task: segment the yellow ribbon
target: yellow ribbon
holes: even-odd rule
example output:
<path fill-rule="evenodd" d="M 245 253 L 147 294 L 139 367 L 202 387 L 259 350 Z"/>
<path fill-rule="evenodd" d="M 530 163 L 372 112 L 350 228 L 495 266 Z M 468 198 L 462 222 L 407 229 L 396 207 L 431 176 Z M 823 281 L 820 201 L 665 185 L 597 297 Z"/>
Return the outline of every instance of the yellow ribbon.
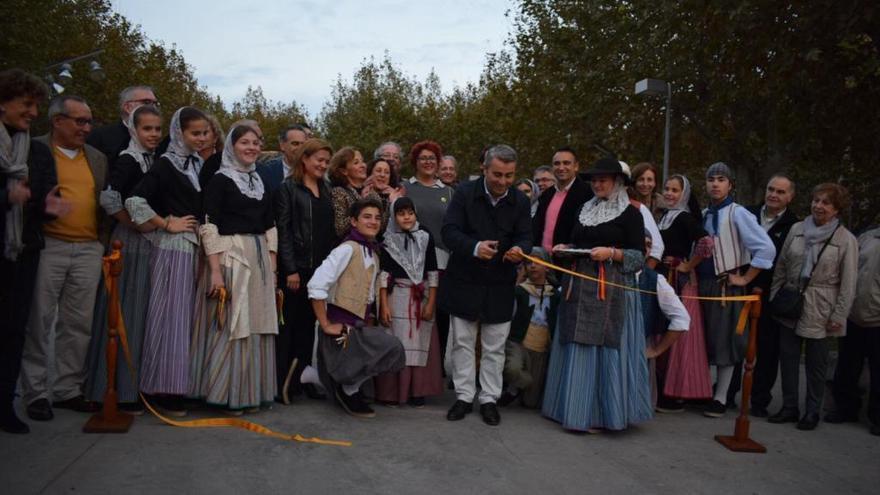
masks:
<path fill-rule="evenodd" d="M 760 300 L 760 296 L 752 294 L 752 295 L 729 296 L 715 297 L 691 296 L 685 296 L 679 295 L 678 297 L 684 299 L 711 301 L 719 301 L 724 302 L 729 301 L 745 303 L 737 321 L 736 331 L 737 335 L 742 335 L 745 330 L 751 308 L 753 303 Z M 595 282 L 601 285 L 605 285 L 646 294 L 659 295 L 656 291 L 652 291 L 615 283 L 600 279 L 564 268 L 538 258 L 529 255 L 523 254 L 524 258 L 533 263 L 579 278 Z"/>
<path fill-rule="evenodd" d="M 149 411 L 160 420 L 168 425 L 187 428 L 224 427 L 236 427 L 271 437 L 283 440 L 334 446 L 350 447 L 352 443 L 348 441 L 328 440 L 316 437 L 305 437 L 299 434 L 287 434 L 276 432 L 259 424 L 236 418 L 208 418 L 195 420 L 181 421 L 173 420 L 162 415 L 152 406 L 143 394 L 139 392 L 139 396 Z M 137 375 L 134 368 L 125 327 L 121 304 L 117 297 L 117 306 L 119 317 L 119 326 L 117 330 L 125 359 L 134 384 L 137 384 Z M 115 279 L 109 275 L 111 262 L 121 259 L 120 251 L 115 251 L 109 256 L 103 258 L 103 270 L 107 292 L 108 302 L 111 301 L 112 284 L 116 284 Z"/>

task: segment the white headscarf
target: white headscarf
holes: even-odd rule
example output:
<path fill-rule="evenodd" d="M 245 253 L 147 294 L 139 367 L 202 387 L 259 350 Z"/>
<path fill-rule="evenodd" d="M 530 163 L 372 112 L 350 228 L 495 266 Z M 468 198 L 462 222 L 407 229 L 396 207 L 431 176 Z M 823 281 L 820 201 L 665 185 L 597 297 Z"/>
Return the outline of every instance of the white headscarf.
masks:
<path fill-rule="evenodd" d="M 29 131 L 19 131 L 10 136 L 5 125 L 0 124 L 0 172 L 7 177 L 7 191 L 11 191 L 17 185 L 27 180 L 28 176 L 27 158 L 29 153 L 30 140 Z M 22 234 L 23 224 L 23 206 L 19 204 L 12 204 L 7 211 L 4 238 L 4 257 L 14 262 L 23 248 Z"/>
<path fill-rule="evenodd" d="M 256 163 L 245 163 L 235 154 L 234 145 L 232 138 L 234 131 L 240 126 L 234 126 L 228 133 L 225 141 L 221 165 L 217 173 L 222 174 L 233 180 L 241 193 L 250 198 L 258 200 L 262 200 L 265 190 L 264 185 L 260 177 L 256 172 Z M 256 133 L 251 126 L 245 126 L 249 129 Z"/>
<path fill-rule="evenodd" d="M 579 215 L 579 221 L 582 225 L 587 227 L 601 224 L 617 218 L 630 204 L 630 200 L 625 186 L 623 177 L 616 176 L 614 188 L 607 200 L 595 196 L 584 204 Z"/>
<path fill-rule="evenodd" d="M 688 179 L 684 175 L 675 174 L 670 177 L 670 179 L 677 178 L 682 181 L 683 187 L 680 198 L 675 205 L 668 208 L 658 224 L 658 228 L 661 230 L 666 230 L 671 226 L 677 216 L 683 212 L 691 213 L 688 205 L 691 195 L 691 185 Z"/>
<path fill-rule="evenodd" d="M 131 155 L 140 166 L 142 172 L 145 173 L 149 170 L 153 163 L 154 153 L 146 149 L 139 140 L 136 130 L 134 119 L 138 109 L 134 109 L 125 123 L 130 135 L 128 147 L 120 153 L 120 156 L 125 155 Z"/>
<path fill-rule="evenodd" d="M 199 173 L 203 164 L 203 160 L 199 155 L 197 150 L 193 150 L 188 147 L 184 141 L 180 119 L 181 112 L 185 107 L 181 107 L 173 115 L 169 128 L 169 134 L 170 140 L 167 151 L 161 156 L 168 159 L 177 170 L 188 178 L 196 191 L 201 191 L 199 180 Z"/>
<path fill-rule="evenodd" d="M 407 231 L 402 230 L 395 220 L 396 213 L 395 204 L 402 200 L 407 203 L 405 207 L 412 207 L 415 213 L 415 206 L 410 198 L 402 197 L 395 200 L 390 207 L 391 213 L 391 218 L 388 224 L 384 238 L 383 244 L 386 251 L 403 269 L 413 283 L 418 284 L 422 282 L 426 260 L 426 252 L 429 241 L 429 232 L 419 229 L 419 222 L 415 223 L 411 230 Z"/>

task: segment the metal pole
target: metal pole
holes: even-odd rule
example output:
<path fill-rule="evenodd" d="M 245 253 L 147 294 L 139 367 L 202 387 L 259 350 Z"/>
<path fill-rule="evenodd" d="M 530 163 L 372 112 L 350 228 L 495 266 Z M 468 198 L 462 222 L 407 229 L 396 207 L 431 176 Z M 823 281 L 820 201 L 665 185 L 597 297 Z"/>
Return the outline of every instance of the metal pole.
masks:
<path fill-rule="evenodd" d="M 669 174 L 670 141 L 671 127 L 671 120 L 672 88 L 671 83 L 667 82 L 666 120 L 665 128 L 664 147 L 664 153 L 663 168 L 662 173 L 664 186 Z"/>

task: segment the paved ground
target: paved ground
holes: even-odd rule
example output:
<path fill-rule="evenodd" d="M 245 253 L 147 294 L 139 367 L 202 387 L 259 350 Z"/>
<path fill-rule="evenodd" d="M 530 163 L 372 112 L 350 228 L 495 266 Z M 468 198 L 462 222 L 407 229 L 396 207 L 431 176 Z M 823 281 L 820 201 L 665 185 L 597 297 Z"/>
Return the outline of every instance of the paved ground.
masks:
<path fill-rule="evenodd" d="M 695 411 L 661 416 L 650 422 L 621 433 L 589 435 L 567 433 L 535 412 L 516 407 L 503 409 L 500 427 L 485 426 L 476 413 L 457 423 L 446 422 L 444 413 L 453 400 L 451 393 L 430 402 L 425 409 L 378 407 L 375 420 L 351 419 L 327 403 L 306 400 L 247 417 L 279 431 L 353 441 L 353 447 L 343 448 L 284 442 L 245 431 L 228 429 L 186 429 L 170 427 L 149 416 L 138 417 L 130 433 L 122 435 L 90 435 L 79 432 L 87 416 L 58 410 L 55 421 L 31 424 L 33 433 L 24 436 L 0 435 L 0 494 L 49 493 L 174 493 L 408 493 L 665 493 L 752 494 L 777 493 L 822 494 L 876 494 L 880 485 L 880 438 L 869 435 L 866 424 L 822 425 L 814 432 L 798 432 L 793 425 L 772 425 L 761 419 L 752 423 L 752 437 L 768 446 L 767 455 L 731 453 L 713 440 L 714 434 L 732 434 L 734 414 L 718 420 L 704 418 Z"/>

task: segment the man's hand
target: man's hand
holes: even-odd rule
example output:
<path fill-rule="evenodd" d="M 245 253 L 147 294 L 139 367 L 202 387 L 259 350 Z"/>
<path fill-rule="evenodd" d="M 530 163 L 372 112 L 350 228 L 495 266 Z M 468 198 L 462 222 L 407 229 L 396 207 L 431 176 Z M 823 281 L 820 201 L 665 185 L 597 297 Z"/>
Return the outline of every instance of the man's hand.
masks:
<path fill-rule="evenodd" d="M 480 241 L 478 245 L 477 255 L 479 259 L 486 260 L 491 260 L 498 252 L 497 248 L 498 246 L 498 241 L 490 240 Z"/>
<path fill-rule="evenodd" d="M 524 254 L 522 250 L 519 246 L 513 246 L 506 252 L 503 259 L 508 262 L 517 263 L 521 262 L 524 258 L 523 257 Z"/>

